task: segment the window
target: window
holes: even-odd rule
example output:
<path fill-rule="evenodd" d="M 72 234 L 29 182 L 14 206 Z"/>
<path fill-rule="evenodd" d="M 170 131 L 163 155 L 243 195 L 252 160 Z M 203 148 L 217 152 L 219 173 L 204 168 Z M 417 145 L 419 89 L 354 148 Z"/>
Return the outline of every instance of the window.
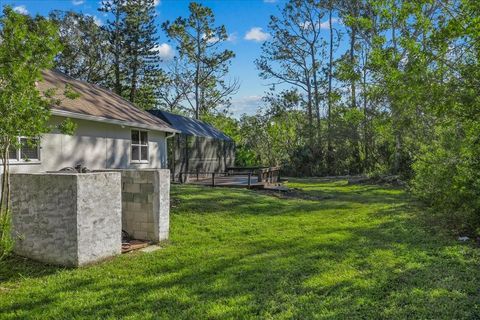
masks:
<path fill-rule="evenodd" d="M 148 162 L 148 156 L 149 152 L 148 147 L 148 131 L 132 130 L 131 133 L 131 162 Z"/>
<path fill-rule="evenodd" d="M 40 161 L 39 142 L 38 138 L 31 138 L 19 137 L 17 142 L 20 147 L 18 148 L 13 148 L 13 147 L 9 149 L 9 160 L 13 162 L 17 161 L 18 162 Z"/>

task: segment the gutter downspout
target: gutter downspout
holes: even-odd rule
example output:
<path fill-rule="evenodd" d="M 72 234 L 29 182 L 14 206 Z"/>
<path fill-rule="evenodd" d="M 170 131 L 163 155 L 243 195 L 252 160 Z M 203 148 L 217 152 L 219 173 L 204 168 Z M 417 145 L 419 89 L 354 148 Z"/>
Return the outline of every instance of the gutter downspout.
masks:
<path fill-rule="evenodd" d="M 166 162 L 166 166 L 167 170 L 169 168 L 168 163 L 168 139 L 173 138 L 176 134 L 176 132 L 172 132 L 169 136 L 168 133 L 166 133 L 165 138 L 165 148 Z"/>

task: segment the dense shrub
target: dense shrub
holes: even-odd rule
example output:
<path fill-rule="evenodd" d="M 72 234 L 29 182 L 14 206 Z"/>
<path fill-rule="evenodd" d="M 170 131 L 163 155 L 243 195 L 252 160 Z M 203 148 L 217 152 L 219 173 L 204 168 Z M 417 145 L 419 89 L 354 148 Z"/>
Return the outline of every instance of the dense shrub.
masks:
<path fill-rule="evenodd" d="M 415 176 L 412 182 L 412 189 L 415 194 L 438 213 L 446 214 L 452 225 L 468 231 L 473 231 L 480 223 L 480 146 L 479 141 L 480 123 L 472 120 L 462 122 L 454 121 L 438 126 L 435 134 L 436 138 L 429 144 L 423 146 L 413 166 Z"/>

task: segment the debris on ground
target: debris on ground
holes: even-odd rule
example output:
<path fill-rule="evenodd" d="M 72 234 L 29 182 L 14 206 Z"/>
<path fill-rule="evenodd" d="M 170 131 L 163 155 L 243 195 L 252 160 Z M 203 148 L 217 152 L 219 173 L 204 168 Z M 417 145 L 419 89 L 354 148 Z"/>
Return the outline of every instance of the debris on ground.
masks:
<path fill-rule="evenodd" d="M 352 177 L 348 179 L 348 183 L 351 184 L 372 184 L 383 185 L 400 186 L 404 186 L 406 185 L 405 181 L 403 181 L 399 175 L 379 175 L 377 176 L 368 177 L 364 176 Z"/>
<path fill-rule="evenodd" d="M 323 195 L 312 193 L 308 193 L 301 189 L 297 188 L 288 188 L 288 190 L 277 191 L 266 189 L 259 190 L 258 192 L 272 196 L 282 199 L 292 199 L 311 200 L 316 201 L 330 199 L 334 197 L 328 193 Z"/>
<path fill-rule="evenodd" d="M 150 244 L 150 242 L 149 241 L 141 240 L 129 240 L 131 241 L 122 243 L 122 253 L 131 252 L 129 251 L 141 249 L 148 247 Z"/>
<path fill-rule="evenodd" d="M 128 232 L 124 230 L 122 230 L 122 253 L 126 253 L 131 251 L 136 250 L 142 249 L 148 247 L 151 243 L 150 241 L 144 240 L 134 239 L 130 236 Z"/>
<path fill-rule="evenodd" d="M 173 208 L 179 207 L 180 203 L 180 199 L 179 199 L 175 197 L 171 197 L 170 201 L 170 205 L 172 209 Z"/>

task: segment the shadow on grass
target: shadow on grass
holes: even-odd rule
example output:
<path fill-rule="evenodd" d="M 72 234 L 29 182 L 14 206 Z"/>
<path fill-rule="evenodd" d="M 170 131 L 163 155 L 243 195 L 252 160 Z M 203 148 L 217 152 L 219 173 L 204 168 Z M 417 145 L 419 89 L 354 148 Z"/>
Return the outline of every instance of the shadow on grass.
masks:
<path fill-rule="evenodd" d="M 347 209 L 356 207 L 360 205 L 389 205 L 406 201 L 407 198 L 401 189 L 393 187 L 383 187 L 372 185 L 349 185 L 344 181 L 329 180 L 335 182 L 330 184 L 325 183 L 319 184 L 314 179 L 300 184 L 292 182 L 294 189 L 288 192 L 256 191 L 251 190 L 215 188 L 200 186 L 178 186 L 172 190 L 172 198 L 181 199 L 183 208 L 187 211 L 198 213 L 204 213 L 221 212 L 227 209 L 229 213 L 240 213 L 246 215 L 266 215 L 293 214 L 323 210 Z M 307 200 L 296 204 L 296 210 L 281 200 Z M 237 210 L 231 211 L 232 206 Z M 189 197 L 183 197 L 186 193 Z M 320 180 L 329 181 L 324 179 Z"/>
<path fill-rule="evenodd" d="M 478 252 L 432 232 L 422 222 L 420 214 L 399 191 L 381 200 L 376 193 L 382 190 L 364 188 L 356 189 L 358 199 L 339 186 L 336 198 L 322 201 L 295 199 L 279 199 L 249 191 L 212 189 L 186 186 L 174 188 L 172 196 L 180 199 L 172 215 L 172 246 L 156 253 L 124 256 L 104 264 L 83 269 L 67 271 L 65 276 L 50 276 L 47 284 L 29 282 L 10 295 L 10 303 L 0 302 L 0 309 L 6 316 L 62 318 L 100 318 L 105 317 L 211 319 L 245 318 L 342 319 L 393 319 L 420 318 L 429 319 L 476 318 L 480 313 L 478 284 L 480 280 Z M 243 230 L 256 230 L 245 237 Z M 332 186 L 326 186 L 324 192 L 331 192 Z M 328 210 L 336 211 L 336 215 L 329 215 Z M 310 192 L 322 192 L 321 188 Z"/>
<path fill-rule="evenodd" d="M 14 281 L 26 278 L 35 278 L 47 276 L 55 273 L 62 270 L 66 270 L 66 268 L 51 265 L 47 265 L 30 259 L 14 255 L 11 255 L 4 260 L 0 261 L 0 287 L 4 282 Z"/>

